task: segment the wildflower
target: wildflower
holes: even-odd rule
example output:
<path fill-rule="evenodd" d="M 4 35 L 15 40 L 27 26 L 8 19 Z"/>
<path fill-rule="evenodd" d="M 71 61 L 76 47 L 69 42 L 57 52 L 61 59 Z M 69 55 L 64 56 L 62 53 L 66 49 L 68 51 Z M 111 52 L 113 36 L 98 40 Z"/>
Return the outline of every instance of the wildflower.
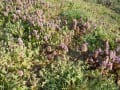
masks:
<path fill-rule="evenodd" d="M 106 61 L 102 61 L 101 66 L 104 70 L 107 66 L 107 65 Z"/>
<path fill-rule="evenodd" d="M 116 52 L 111 50 L 110 51 L 109 55 L 111 60 L 112 58 L 114 60 L 116 56 Z"/>
<path fill-rule="evenodd" d="M 100 50 L 96 50 L 94 53 L 94 58 L 97 58 L 100 52 L 98 51 Z"/>
<path fill-rule="evenodd" d="M 85 29 L 89 29 L 90 27 L 90 26 L 89 22 L 85 22 L 87 23 L 84 23 L 84 27 Z"/>
<path fill-rule="evenodd" d="M 116 52 L 120 52 L 120 47 L 117 47 L 116 50 Z"/>
<path fill-rule="evenodd" d="M 33 34 L 38 41 L 39 38 L 38 31 L 37 30 L 33 30 Z"/>
<path fill-rule="evenodd" d="M 81 51 L 83 52 L 87 52 L 88 50 L 88 46 L 87 45 L 89 44 L 85 43 L 83 45 L 82 43 Z"/>
<path fill-rule="evenodd" d="M 18 73 L 19 76 L 23 76 L 23 74 L 24 74 L 22 70 L 19 70 Z"/>
<path fill-rule="evenodd" d="M 68 48 L 65 44 L 64 49 L 67 53 L 68 52 Z"/>
<path fill-rule="evenodd" d="M 43 23 L 38 21 L 38 27 L 39 25 L 42 29 L 43 27 Z"/>
<path fill-rule="evenodd" d="M 53 54 L 55 56 L 57 56 L 58 52 L 57 54 L 57 51 L 54 51 Z"/>
<path fill-rule="evenodd" d="M 53 56 L 54 55 L 51 54 L 47 55 L 47 59 L 50 60 L 54 59 L 53 58 Z"/>
<path fill-rule="evenodd" d="M 100 47 L 98 50 L 101 54 L 102 50 Z"/>
<path fill-rule="evenodd" d="M 109 61 L 109 56 L 106 56 L 105 58 L 105 62 L 108 63 Z"/>
<path fill-rule="evenodd" d="M 112 70 L 113 66 L 113 63 L 109 62 L 107 65 L 107 68 L 110 70 Z"/>
<path fill-rule="evenodd" d="M 66 51 L 67 53 L 68 51 L 68 47 L 63 43 L 61 43 L 60 46 L 60 48 Z"/>
<path fill-rule="evenodd" d="M 24 15 L 23 14 L 22 18 L 25 22 L 26 19 L 26 16 Z"/>
<path fill-rule="evenodd" d="M 33 34 L 36 36 L 38 32 L 37 30 L 33 30 Z"/>
<path fill-rule="evenodd" d="M 116 62 L 119 63 L 120 63 L 120 56 L 117 56 L 115 59 Z"/>
<path fill-rule="evenodd" d="M 76 19 L 73 19 L 73 29 L 76 30 L 78 22 Z"/>
<path fill-rule="evenodd" d="M 47 52 L 51 52 L 52 50 L 51 46 L 48 46 L 47 48 Z"/>
<path fill-rule="evenodd" d="M 88 63 L 91 64 L 94 62 L 93 58 L 91 56 L 88 60 Z"/>
<path fill-rule="evenodd" d="M 105 49 L 104 53 L 105 51 L 105 55 L 109 55 L 109 50 L 107 49 Z"/>
<path fill-rule="evenodd" d="M 22 39 L 20 38 L 18 38 L 18 44 L 21 46 L 25 45 L 24 44 Z"/>
<path fill-rule="evenodd" d="M 37 10 L 36 13 L 39 17 L 40 16 L 43 14 L 43 10 Z"/>
<path fill-rule="evenodd" d="M 49 36 L 47 35 L 44 36 L 44 41 L 48 41 Z"/>

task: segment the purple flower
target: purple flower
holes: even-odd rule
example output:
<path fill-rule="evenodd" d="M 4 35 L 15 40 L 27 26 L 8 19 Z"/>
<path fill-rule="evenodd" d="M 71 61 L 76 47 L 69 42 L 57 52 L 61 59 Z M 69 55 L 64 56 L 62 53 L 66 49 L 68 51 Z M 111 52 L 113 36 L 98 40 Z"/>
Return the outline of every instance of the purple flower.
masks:
<path fill-rule="evenodd" d="M 107 49 L 105 49 L 105 54 L 108 55 L 109 55 L 109 50 Z"/>
<path fill-rule="evenodd" d="M 113 63 L 109 62 L 107 65 L 107 68 L 110 70 L 112 70 L 113 66 Z"/>
<path fill-rule="evenodd" d="M 85 22 L 87 23 L 84 23 L 84 27 L 87 29 L 91 28 L 90 27 L 90 26 L 89 22 Z"/>
<path fill-rule="evenodd" d="M 38 31 L 37 30 L 33 30 L 33 34 L 38 41 L 39 38 Z"/>
<path fill-rule="evenodd" d="M 88 50 L 88 43 L 84 43 L 84 45 L 83 43 L 81 49 L 82 51 L 83 52 L 87 52 Z"/>
<path fill-rule="evenodd" d="M 51 46 L 49 46 L 45 49 L 47 49 L 47 52 L 51 52 L 52 50 Z"/>
<path fill-rule="evenodd" d="M 24 14 L 22 17 L 23 20 L 26 20 L 26 16 Z"/>
<path fill-rule="evenodd" d="M 22 39 L 20 38 L 18 38 L 18 44 L 21 46 L 25 45 L 24 44 Z"/>
<path fill-rule="evenodd" d="M 107 66 L 107 65 L 106 61 L 102 61 L 101 66 L 103 67 L 101 68 L 106 68 Z"/>
<path fill-rule="evenodd" d="M 50 60 L 54 59 L 53 58 L 53 56 L 54 55 L 51 54 L 47 55 L 47 59 Z"/>
<path fill-rule="evenodd" d="M 36 36 L 38 32 L 37 30 L 33 30 L 33 34 Z"/>
<path fill-rule="evenodd" d="M 115 63 L 120 63 L 120 56 L 116 56 L 115 61 L 117 62 Z"/>
<path fill-rule="evenodd" d="M 68 51 L 68 47 L 63 43 L 61 43 L 60 46 L 60 48 L 66 51 L 67 53 Z"/>
<path fill-rule="evenodd" d="M 109 57 L 110 55 L 110 59 L 115 60 L 116 54 L 116 52 L 111 50 L 110 49 Z"/>
<path fill-rule="evenodd" d="M 45 41 L 48 41 L 49 37 L 48 35 L 45 35 L 44 38 Z"/>
<path fill-rule="evenodd" d="M 101 54 L 102 50 L 100 47 L 98 50 Z"/>
<path fill-rule="evenodd" d="M 64 49 L 67 53 L 68 52 L 68 48 L 65 44 Z"/>
<path fill-rule="evenodd" d="M 94 61 L 92 57 L 91 56 L 88 60 L 88 62 L 93 63 Z"/>
<path fill-rule="evenodd" d="M 105 58 L 105 62 L 108 63 L 109 61 L 109 56 L 106 56 Z"/>
<path fill-rule="evenodd" d="M 120 51 L 120 47 L 117 47 L 116 50 L 116 52 L 119 52 Z"/>

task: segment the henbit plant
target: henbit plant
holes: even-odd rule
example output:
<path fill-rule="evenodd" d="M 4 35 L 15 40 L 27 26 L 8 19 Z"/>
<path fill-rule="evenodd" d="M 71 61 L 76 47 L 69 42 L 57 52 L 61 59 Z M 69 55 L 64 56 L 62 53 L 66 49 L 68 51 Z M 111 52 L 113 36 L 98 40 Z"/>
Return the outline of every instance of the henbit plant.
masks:
<path fill-rule="evenodd" d="M 72 90 L 95 90 L 99 89 L 112 90 L 118 90 L 119 80 L 118 75 L 119 77 L 119 62 L 117 63 L 111 61 L 115 55 L 114 49 L 120 45 L 114 44 L 115 40 L 119 35 L 118 26 L 119 28 L 119 15 L 115 13 L 111 10 L 100 5 L 88 3 L 81 0 L 76 0 L 72 1 L 70 0 L 64 1 L 56 0 L 32 0 L 28 2 L 25 0 L 10 0 L 9 2 L 5 0 L 1 0 L 0 3 L 0 61 L 1 59 L 0 66 L 0 89 L 5 90 L 40 90 L 59 90 L 63 89 Z M 101 51 L 100 46 L 103 50 L 105 46 L 100 44 L 104 42 L 109 39 L 110 46 L 106 41 L 106 46 L 104 54 L 109 53 L 109 59 L 107 63 L 102 61 L 102 59 L 100 58 L 100 63 L 88 57 L 90 56 L 95 57 L 103 57 L 97 54 Z M 95 66 L 95 70 L 90 69 L 92 66 L 99 64 L 98 66 Z M 116 71 L 117 74 L 111 72 L 113 67 Z M 116 56 L 117 61 L 119 61 L 119 56 L 118 52 Z M 91 61 L 86 63 L 86 58 Z M 117 65 L 117 68 L 116 68 L 112 65 Z M 107 58 L 107 55 L 102 55 Z M 115 82 L 116 79 L 117 85 Z M 111 49 L 110 51 L 107 49 Z M 93 55 L 90 54 L 93 53 Z"/>

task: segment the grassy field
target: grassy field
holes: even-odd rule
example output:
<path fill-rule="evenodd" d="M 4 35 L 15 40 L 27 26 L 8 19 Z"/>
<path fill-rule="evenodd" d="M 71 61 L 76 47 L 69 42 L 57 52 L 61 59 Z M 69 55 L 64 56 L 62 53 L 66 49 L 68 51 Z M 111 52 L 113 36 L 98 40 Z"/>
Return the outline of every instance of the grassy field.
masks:
<path fill-rule="evenodd" d="M 120 88 L 120 0 L 8 0 L 0 0 L 0 90 L 119 90 Z"/>

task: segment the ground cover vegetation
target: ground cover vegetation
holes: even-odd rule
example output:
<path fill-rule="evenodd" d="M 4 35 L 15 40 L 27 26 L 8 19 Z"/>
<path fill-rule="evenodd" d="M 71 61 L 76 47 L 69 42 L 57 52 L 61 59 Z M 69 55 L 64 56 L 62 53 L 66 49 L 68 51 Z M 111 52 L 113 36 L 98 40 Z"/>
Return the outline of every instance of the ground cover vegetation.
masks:
<path fill-rule="evenodd" d="M 120 88 L 120 0 L 0 0 L 0 89 L 3 90 L 119 90 Z"/>

